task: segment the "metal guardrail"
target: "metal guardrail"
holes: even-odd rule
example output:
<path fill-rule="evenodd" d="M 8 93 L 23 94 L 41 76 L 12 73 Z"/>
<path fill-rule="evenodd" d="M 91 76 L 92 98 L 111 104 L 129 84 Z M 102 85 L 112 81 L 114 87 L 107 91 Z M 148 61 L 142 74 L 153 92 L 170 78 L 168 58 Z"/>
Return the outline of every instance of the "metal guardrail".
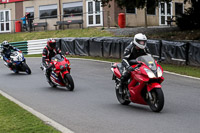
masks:
<path fill-rule="evenodd" d="M 30 40 L 26 42 L 28 42 L 27 47 L 28 47 L 27 52 L 28 55 L 33 54 L 42 54 L 42 51 L 44 47 L 45 47 L 47 43 L 47 39 L 41 39 L 39 40 Z"/>
<path fill-rule="evenodd" d="M 11 42 L 10 44 L 15 47 L 22 51 L 24 54 L 27 54 L 27 48 L 28 50 L 27 45 L 27 41 L 22 41 L 20 42 Z"/>

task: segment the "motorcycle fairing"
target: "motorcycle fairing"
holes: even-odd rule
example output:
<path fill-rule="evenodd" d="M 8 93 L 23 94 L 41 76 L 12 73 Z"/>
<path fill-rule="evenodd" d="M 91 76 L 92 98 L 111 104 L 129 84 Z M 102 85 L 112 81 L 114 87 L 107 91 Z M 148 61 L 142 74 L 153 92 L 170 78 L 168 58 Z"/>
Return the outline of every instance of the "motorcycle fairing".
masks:
<path fill-rule="evenodd" d="M 161 88 L 163 87 L 159 84 L 161 83 L 155 83 L 157 82 L 153 83 L 149 83 L 147 86 L 147 90 L 149 93 L 152 89 L 157 88 Z"/>
<path fill-rule="evenodd" d="M 66 71 L 63 72 L 61 76 L 62 76 L 63 80 L 65 75 L 66 74 L 70 72 L 66 70 Z"/>
<path fill-rule="evenodd" d="M 117 78 L 121 78 L 121 74 L 118 67 L 117 68 L 117 64 L 120 64 L 118 63 L 114 63 L 116 64 L 112 65 L 112 69 L 111 69 Z"/>
<path fill-rule="evenodd" d="M 64 87 L 64 84 L 54 72 L 51 73 L 51 78 L 52 82 L 56 83 L 54 84 L 63 85 Z"/>
<path fill-rule="evenodd" d="M 143 88 L 144 88 L 146 84 L 142 81 L 137 82 L 136 80 L 131 80 L 131 81 L 128 86 L 131 97 L 130 96 L 131 101 L 134 101 L 134 103 L 137 103 L 146 105 L 147 104 L 141 95 L 141 92 Z"/>
<path fill-rule="evenodd" d="M 143 68 L 146 68 L 146 66 L 147 65 L 143 64 L 145 66 L 142 66 L 134 71 L 130 73 L 133 74 L 131 76 L 135 78 L 137 80 L 143 81 L 144 82 L 148 82 L 149 80 L 149 78 Z M 134 67 L 136 66 L 131 66 Z"/>

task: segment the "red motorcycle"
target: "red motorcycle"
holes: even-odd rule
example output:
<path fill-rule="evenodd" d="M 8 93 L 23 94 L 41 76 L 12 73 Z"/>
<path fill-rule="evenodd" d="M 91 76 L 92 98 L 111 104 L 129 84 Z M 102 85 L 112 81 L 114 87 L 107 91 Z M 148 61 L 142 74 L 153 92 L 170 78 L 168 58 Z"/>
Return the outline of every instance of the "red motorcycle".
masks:
<path fill-rule="evenodd" d="M 51 62 L 50 62 L 53 67 L 52 68 L 51 75 L 50 73 L 50 78 L 52 82 L 49 82 L 50 86 L 52 87 L 56 87 L 57 85 L 66 87 L 68 90 L 73 91 L 74 89 L 74 82 L 70 74 L 70 70 L 71 70 L 70 66 L 70 62 L 69 61 L 66 57 L 61 55 L 62 54 L 58 54 L 54 56 L 51 60 Z"/>
<path fill-rule="evenodd" d="M 139 64 L 134 64 L 131 60 L 129 61 L 131 66 L 132 68 L 133 66 L 133 71 L 129 72 L 131 73 L 130 79 L 127 82 L 123 84 L 123 93 L 119 93 L 119 89 L 116 87 L 116 95 L 119 102 L 123 105 L 127 105 L 131 102 L 145 105 L 149 105 L 152 111 L 156 112 L 160 112 L 163 108 L 164 104 L 164 95 L 160 85 L 164 80 L 163 76 L 162 78 L 163 71 L 162 67 L 149 55 L 143 55 L 145 56 L 141 56 L 136 59 L 138 63 Z M 113 80 L 115 80 L 116 86 L 118 85 L 120 81 L 121 76 L 123 67 L 122 67 L 121 63 L 114 63 L 111 67 L 111 69 L 113 73 Z"/>

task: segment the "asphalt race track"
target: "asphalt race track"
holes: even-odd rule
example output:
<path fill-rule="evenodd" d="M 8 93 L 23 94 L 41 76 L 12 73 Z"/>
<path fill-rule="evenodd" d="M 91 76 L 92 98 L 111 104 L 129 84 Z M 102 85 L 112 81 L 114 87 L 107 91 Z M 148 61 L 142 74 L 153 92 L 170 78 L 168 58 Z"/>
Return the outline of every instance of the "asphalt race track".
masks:
<path fill-rule="evenodd" d="M 164 73 L 165 82 L 164 80 L 162 88 L 165 96 L 165 103 L 164 108 L 161 113 L 153 113 L 148 106 L 144 106 L 132 103 L 128 106 L 120 105 L 116 99 L 114 87 L 115 87 L 114 81 L 111 80 L 112 76 L 109 63 L 91 61 L 75 59 L 70 59 L 72 70 L 71 74 L 74 80 L 75 86 L 75 90 L 72 92 L 59 88 L 51 88 L 46 81 L 44 74 L 39 68 L 41 60 L 41 58 L 27 58 L 27 63 L 30 67 L 32 71 L 31 76 L 24 73 L 15 74 L 3 65 L 3 61 L 0 59 L 0 89 L 21 102 L 61 124 L 68 128 L 76 133 L 200 133 L 200 80 L 191 79 Z"/>

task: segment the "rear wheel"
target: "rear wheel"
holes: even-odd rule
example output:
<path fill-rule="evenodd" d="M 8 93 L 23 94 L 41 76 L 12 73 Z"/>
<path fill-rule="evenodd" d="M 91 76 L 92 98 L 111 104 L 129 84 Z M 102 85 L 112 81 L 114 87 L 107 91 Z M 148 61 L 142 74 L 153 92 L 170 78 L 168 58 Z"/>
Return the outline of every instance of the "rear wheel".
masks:
<path fill-rule="evenodd" d="M 131 102 L 127 99 L 127 95 L 124 93 L 120 94 L 119 91 L 118 87 L 117 89 L 117 83 L 116 85 L 116 90 L 115 88 L 117 98 L 120 104 L 121 103 L 123 105 L 129 105 L 130 103 Z"/>
<path fill-rule="evenodd" d="M 31 74 L 31 71 L 29 67 L 26 63 L 23 63 L 23 65 L 24 69 L 27 74 Z"/>
<path fill-rule="evenodd" d="M 74 82 L 70 74 L 69 73 L 65 75 L 66 88 L 70 91 L 73 91 L 74 89 Z"/>
<path fill-rule="evenodd" d="M 148 103 L 152 111 L 157 112 L 159 112 L 163 109 L 164 105 L 164 96 L 163 92 L 161 88 L 156 88 L 158 89 L 154 89 L 150 92 L 152 96 L 152 100 L 151 101 L 149 98 Z"/>

